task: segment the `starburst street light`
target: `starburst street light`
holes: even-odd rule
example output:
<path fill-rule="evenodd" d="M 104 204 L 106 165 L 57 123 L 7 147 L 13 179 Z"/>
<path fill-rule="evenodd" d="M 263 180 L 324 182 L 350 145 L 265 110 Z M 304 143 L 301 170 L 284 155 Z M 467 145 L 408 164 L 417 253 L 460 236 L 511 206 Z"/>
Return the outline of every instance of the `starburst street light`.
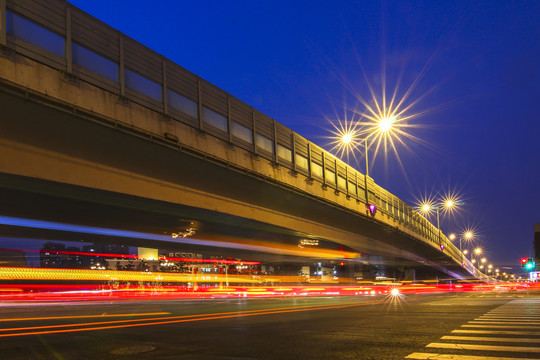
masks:
<path fill-rule="evenodd" d="M 397 120 L 397 116 L 393 115 L 391 115 L 391 116 L 379 118 L 378 120 L 379 124 L 379 130 L 383 133 L 388 132 L 392 127 L 393 123 Z"/>
<path fill-rule="evenodd" d="M 468 254 L 468 250 L 462 250 L 462 239 L 465 239 L 466 241 L 470 241 L 473 239 L 474 235 L 472 231 L 468 230 L 464 231 L 459 237 L 459 249 L 462 254 L 462 257 Z M 449 235 L 450 239 L 452 240 L 456 238 L 456 235 L 453 233 Z M 462 265 L 464 265 L 463 259 L 462 261 Z M 451 201 L 452 200 L 447 200 L 447 202 Z"/>
<path fill-rule="evenodd" d="M 436 211 L 437 225 L 439 245 L 440 245 L 442 249 L 441 240 L 441 234 L 440 227 L 439 212 L 441 208 L 446 212 L 452 211 L 457 203 L 456 201 L 451 198 L 447 197 L 438 203 L 434 201 L 427 201 L 422 204 L 420 208 L 425 215 L 429 215 L 433 210 Z M 455 239 L 455 234 L 454 237 Z"/>
<path fill-rule="evenodd" d="M 349 144 L 353 139 L 353 133 L 347 133 L 342 136 L 342 142 L 345 144 Z"/>
<path fill-rule="evenodd" d="M 370 137 L 375 136 L 383 136 L 392 130 L 396 116 L 392 116 L 387 118 L 381 118 L 369 127 L 361 131 L 359 127 L 360 122 L 348 121 L 343 122 L 339 121 L 337 125 L 333 123 L 332 124 L 335 130 L 331 131 L 334 136 L 332 137 L 333 141 L 329 144 L 333 146 L 329 151 L 336 151 L 338 157 L 342 157 L 351 154 L 356 160 L 355 150 L 359 150 L 362 142 L 364 146 L 365 164 L 365 182 L 364 186 L 366 199 L 369 203 L 368 179 L 369 175 L 369 167 L 368 146 Z"/>
<path fill-rule="evenodd" d="M 346 121 L 338 121 L 338 124 L 331 123 L 334 128 L 331 132 L 333 136 L 331 136 L 332 141 L 328 144 L 332 146 L 331 151 L 335 151 L 338 157 L 342 158 L 345 154 L 347 156 L 351 153 L 356 160 L 355 150 L 359 150 L 362 142 L 364 146 L 364 153 L 366 160 L 365 176 L 369 176 L 369 163 L 368 154 L 369 140 L 372 136 L 379 137 L 389 136 L 392 130 L 397 117 L 393 116 L 387 118 L 383 117 L 371 123 L 366 128 L 361 129 L 359 124 L 365 125 L 367 124 L 352 120 Z"/>

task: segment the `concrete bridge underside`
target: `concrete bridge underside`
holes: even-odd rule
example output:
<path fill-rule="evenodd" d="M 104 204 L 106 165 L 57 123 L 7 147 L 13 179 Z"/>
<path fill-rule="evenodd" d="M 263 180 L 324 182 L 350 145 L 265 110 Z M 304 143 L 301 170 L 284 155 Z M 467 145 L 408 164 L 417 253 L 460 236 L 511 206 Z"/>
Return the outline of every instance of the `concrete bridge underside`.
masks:
<path fill-rule="evenodd" d="M 333 206 L 316 197 L 294 191 L 260 175 L 232 167 L 182 147 L 130 131 L 102 120 L 99 115 L 74 111 L 48 98 L 29 94 L 19 88 L 4 84 L 0 96 L 2 119 L 0 123 L 0 195 L 2 215 L 103 226 L 120 227 L 133 230 L 163 234 L 175 231 L 189 220 L 201 223 L 200 236 L 225 235 L 244 238 L 262 238 L 269 241 L 297 243 L 300 238 L 313 238 L 333 242 L 367 254 L 366 259 L 377 259 L 412 267 L 430 266 L 455 277 L 467 276 L 463 269 L 454 263 L 437 248 L 430 246 L 404 232 L 338 206 Z M 252 156 L 252 161 L 274 166 L 266 160 Z M 202 142 L 209 135 L 197 134 Z M 12 231 L 9 226 L 3 226 L 4 231 Z M 229 150 L 237 152 L 232 144 Z"/>

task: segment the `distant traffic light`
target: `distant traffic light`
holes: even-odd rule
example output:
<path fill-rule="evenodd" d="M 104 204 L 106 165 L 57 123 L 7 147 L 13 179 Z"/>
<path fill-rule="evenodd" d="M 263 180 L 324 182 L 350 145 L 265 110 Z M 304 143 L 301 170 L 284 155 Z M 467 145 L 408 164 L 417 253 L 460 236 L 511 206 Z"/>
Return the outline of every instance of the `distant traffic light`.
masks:
<path fill-rule="evenodd" d="M 521 267 L 524 268 L 525 268 L 526 263 L 527 265 L 528 258 L 521 258 Z"/>
<path fill-rule="evenodd" d="M 535 268 L 535 262 L 532 258 L 528 258 L 526 263 L 525 264 L 525 269 L 528 271 L 533 271 Z"/>

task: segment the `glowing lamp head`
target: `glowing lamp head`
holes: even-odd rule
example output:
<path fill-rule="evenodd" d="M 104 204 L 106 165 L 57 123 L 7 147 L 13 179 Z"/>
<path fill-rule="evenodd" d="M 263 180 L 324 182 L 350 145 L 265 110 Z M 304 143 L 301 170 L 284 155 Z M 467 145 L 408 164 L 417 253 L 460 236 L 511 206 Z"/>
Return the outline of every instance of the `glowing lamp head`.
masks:
<path fill-rule="evenodd" d="M 400 292 L 398 288 L 393 288 L 390 292 L 391 295 L 394 296 L 399 296 L 400 294 Z"/>
<path fill-rule="evenodd" d="M 455 205 L 454 201 L 450 200 L 448 200 L 445 202 L 445 206 L 448 208 L 450 208 L 454 206 Z"/>
<path fill-rule="evenodd" d="M 396 117 L 392 115 L 393 116 L 385 116 L 380 118 L 379 121 L 378 127 L 381 132 L 388 132 L 392 127 L 392 126 L 396 119 Z"/>
<path fill-rule="evenodd" d="M 465 233 L 465 238 L 470 239 L 473 237 L 472 231 L 471 233 L 470 231 Z"/>
<path fill-rule="evenodd" d="M 482 253 L 482 249 L 481 248 L 477 248 L 474 250 L 475 254 L 481 254 Z"/>
<path fill-rule="evenodd" d="M 343 133 L 342 139 L 342 143 L 347 144 L 351 143 L 353 139 L 353 134 L 349 132 L 348 132 L 344 134 Z"/>
<path fill-rule="evenodd" d="M 423 212 L 429 212 L 431 210 L 431 206 L 428 204 L 424 204 L 421 209 L 422 209 Z"/>
<path fill-rule="evenodd" d="M 449 235 L 449 239 L 452 240 L 454 240 L 456 237 L 456 235 L 452 233 L 452 234 Z"/>
<path fill-rule="evenodd" d="M 468 250 L 466 248 L 464 251 L 463 249 L 463 254 L 467 255 L 468 254 Z"/>

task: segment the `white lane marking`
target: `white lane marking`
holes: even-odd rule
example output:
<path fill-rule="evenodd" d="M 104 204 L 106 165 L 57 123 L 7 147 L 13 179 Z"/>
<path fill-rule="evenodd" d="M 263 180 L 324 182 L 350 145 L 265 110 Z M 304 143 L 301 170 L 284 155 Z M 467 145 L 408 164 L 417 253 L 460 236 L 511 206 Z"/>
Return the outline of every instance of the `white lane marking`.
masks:
<path fill-rule="evenodd" d="M 539 321 L 540 317 L 522 316 L 488 316 L 484 315 L 479 317 L 476 319 L 487 320 L 510 320 L 529 321 Z"/>
<path fill-rule="evenodd" d="M 461 340 L 474 341 L 497 342 L 503 342 L 514 343 L 512 342 L 521 343 L 540 343 L 540 338 L 509 338 L 487 337 L 463 336 L 444 336 L 440 339 L 449 340 Z"/>
<path fill-rule="evenodd" d="M 475 321 L 470 321 L 467 323 L 472 324 L 501 324 L 520 325 L 540 325 L 540 322 L 524 322 L 520 320 L 497 321 L 488 320 L 473 320 Z"/>
<path fill-rule="evenodd" d="M 534 313 L 524 312 L 505 312 L 487 313 L 481 316 L 500 316 L 519 317 L 529 317 L 536 318 L 540 317 L 540 316 L 536 310 Z"/>
<path fill-rule="evenodd" d="M 487 314 L 522 314 L 537 315 L 538 313 L 538 308 L 526 308 L 521 307 L 517 308 L 500 308 L 500 309 L 487 312 Z"/>
<path fill-rule="evenodd" d="M 536 335 L 536 336 L 540 335 L 540 332 L 514 331 L 516 330 L 483 330 L 463 329 L 459 329 L 457 330 L 453 330 L 452 333 L 460 333 L 481 334 L 498 334 L 503 335 L 501 334 L 510 335 Z"/>
<path fill-rule="evenodd" d="M 540 327 L 536 326 L 513 325 L 500 325 L 484 324 L 480 325 L 474 324 L 467 324 L 465 325 L 461 325 L 461 327 L 491 328 L 502 328 L 523 329 L 534 329 L 540 331 Z"/>
<path fill-rule="evenodd" d="M 523 353 L 525 352 L 532 353 L 540 353 L 540 347 L 528 347 L 506 346 L 483 345 L 471 344 L 464 344 L 442 343 L 430 343 L 425 347 L 435 348 L 439 348 L 461 350 L 471 350 L 494 351 L 515 352 L 519 352 Z"/>
<path fill-rule="evenodd" d="M 497 357 L 485 356 L 460 355 L 444 354 L 421 353 L 413 353 L 405 357 L 409 359 L 424 360 L 540 360 L 540 359 L 524 358 Z"/>

